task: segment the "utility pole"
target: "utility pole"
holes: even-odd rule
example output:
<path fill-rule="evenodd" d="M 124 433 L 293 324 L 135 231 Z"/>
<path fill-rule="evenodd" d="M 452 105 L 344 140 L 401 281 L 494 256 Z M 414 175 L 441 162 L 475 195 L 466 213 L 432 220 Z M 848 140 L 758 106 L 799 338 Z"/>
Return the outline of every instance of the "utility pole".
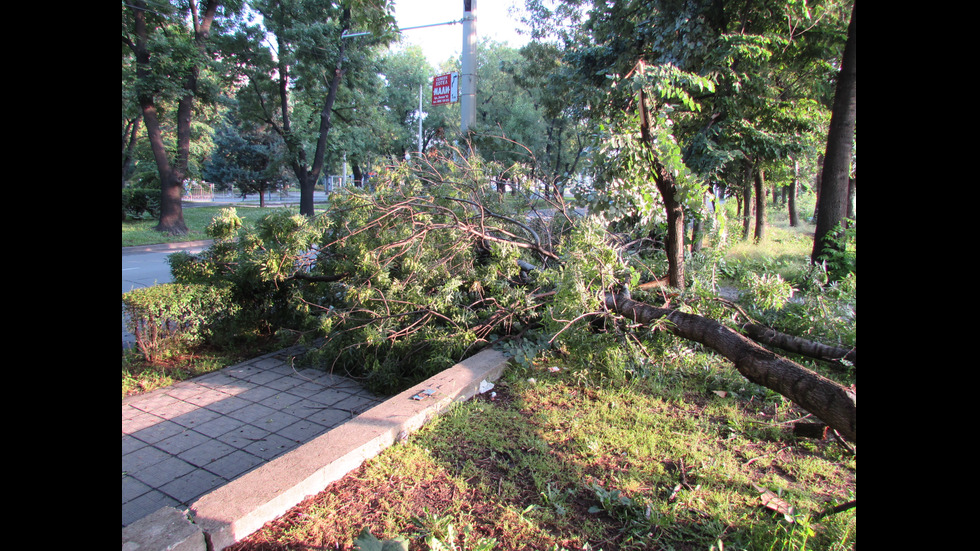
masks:
<path fill-rule="evenodd" d="M 461 58 L 461 67 L 459 87 L 459 95 L 461 107 L 461 132 L 465 136 L 476 120 L 476 84 L 477 62 L 476 56 L 477 34 L 476 16 L 477 0 L 463 0 L 464 15 L 461 21 L 423 25 L 403 28 L 401 31 L 442 25 L 463 23 L 463 40 Z M 369 31 L 349 34 L 345 34 L 340 38 L 347 38 L 368 35 L 372 34 Z M 421 150 L 421 122 L 420 120 L 419 145 Z M 420 116 L 421 114 L 421 88 L 420 90 Z"/>
<path fill-rule="evenodd" d="M 477 29 L 476 22 L 477 0 L 463 0 L 464 7 L 463 24 L 463 39 L 461 59 L 460 99 L 461 105 L 461 131 L 465 138 L 469 129 L 476 123 L 476 71 L 477 67 L 476 58 Z"/>

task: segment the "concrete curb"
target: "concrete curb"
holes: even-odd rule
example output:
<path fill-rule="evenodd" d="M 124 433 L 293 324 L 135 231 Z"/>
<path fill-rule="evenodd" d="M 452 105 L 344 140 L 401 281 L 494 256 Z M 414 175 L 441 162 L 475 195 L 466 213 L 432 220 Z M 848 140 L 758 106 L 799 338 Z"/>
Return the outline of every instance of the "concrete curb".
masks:
<path fill-rule="evenodd" d="M 281 515 L 310 495 L 318 493 L 394 443 L 404 439 L 455 402 L 467 400 L 479 392 L 481 383 L 497 381 L 510 358 L 498 350 L 486 349 L 392 398 L 298 448 L 232 481 L 192 503 L 187 515 L 175 509 L 166 508 L 122 529 L 123 551 L 219 551 L 239 541 Z"/>

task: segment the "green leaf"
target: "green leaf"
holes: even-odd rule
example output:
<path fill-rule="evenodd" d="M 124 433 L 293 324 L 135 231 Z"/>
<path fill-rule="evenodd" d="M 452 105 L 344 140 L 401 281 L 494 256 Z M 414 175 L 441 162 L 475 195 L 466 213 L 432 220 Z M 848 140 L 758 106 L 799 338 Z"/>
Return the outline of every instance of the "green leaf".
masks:
<path fill-rule="evenodd" d="M 354 541 L 355 548 L 364 551 L 408 551 L 408 541 L 404 538 L 389 539 L 382 541 L 372 535 L 369 528 L 365 527 Z"/>

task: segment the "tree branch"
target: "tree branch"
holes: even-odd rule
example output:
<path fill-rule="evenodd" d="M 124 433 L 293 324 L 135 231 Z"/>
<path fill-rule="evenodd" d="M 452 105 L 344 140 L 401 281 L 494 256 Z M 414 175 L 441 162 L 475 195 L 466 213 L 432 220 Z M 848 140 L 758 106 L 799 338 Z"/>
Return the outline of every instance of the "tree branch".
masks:
<path fill-rule="evenodd" d="M 670 322 L 670 330 L 679 336 L 698 342 L 715 350 L 733 362 L 737 370 L 749 380 L 775 391 L 793 401 L 826 423 L 852 442 L 856 442 L 856 388 L 848 388 L 787 359 L 777 356 L 744 336 L 715 321 L 699 316 L 636 302 L 624 296 L 607 293 L 604 300 L 608 309 L 645 326 L 663 318 Z"/>

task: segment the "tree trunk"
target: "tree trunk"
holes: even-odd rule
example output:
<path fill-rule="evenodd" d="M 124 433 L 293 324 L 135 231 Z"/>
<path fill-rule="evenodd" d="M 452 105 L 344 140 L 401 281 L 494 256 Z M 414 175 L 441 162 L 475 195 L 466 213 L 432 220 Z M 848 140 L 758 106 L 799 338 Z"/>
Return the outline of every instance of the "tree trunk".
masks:
<path fill-rule="evenodd" d="M 662 318 L 667 320 L 669 330 L 680 337 L 698 342 L 713 349 L 733 362 L 737 370 L 749 380 L 777 392 L 796 403 L 837 431 L 845 438 L 856 443 L 856 389 L 845 387 L 800 365 L 774 354 L 740 334 L 715 321 L 699 316 L 636 302 L 626 297 L 606 294 L 606 307 L 638 323 L 648 325 Z"/>
<path fill-rule="evenodd" d="M 146 86 L 141 86 L 138 98 L 152 152 L 157 165 L 161 183 L 161 215 L 159 223 L 154 229 L 169 234 L 187 234 L 188 228 L 184 222 L 180 205 L 181 183 L 168 157 L 157 112 L 153 90 Z M 137 80 L 142 83 L 151 82 L 152 78 L 150 64 L 151 60 L 148 45 L 148 33 L 145 16 L 146 5 L 140 0 L 134 0 L 134 11 L 136 43 L 132 45 L 137 62 Z M 172 208 L 175 195 L 177 208 Z"/>
<path fill-rule="evenodd" d="M 817 160 L 817 170 L 814 179 L 814 184 L 815 202 L 811 220 L 815 223 L 819 214 L 819 205 L 821 185 L 823 167 L 824 165 L 824 154 L 819 154 Z"/>
<path fill-rule="evenodd" d="M 314 216 L 314 193 L 315 185 L 322 172 L 329 130 L 332 126 L 332 107 L 335 102 L 340 83 L 344 74 L 343 66 L 346 44 L 345 39 L 340 39 L 337 61 L 327 94 L 320 110 L 320 121 L 317 142 L 312 164 L 308 170 L 305 148 L 292 133 L 291 128 L 288 95 L 288 74 L 289 68 L 281 57 L 279 64 L 279 89 L 283 122 L 281 131 L 291 158 L 291 167 L 298 181 L 300 189 L 300 213 L 310 217 Z M 350 9 L 344 8 L 340 32 L 341 37 L 349 28 Z M 280 52 L 284 46 L 281 37 L 277 37 Z"/>
<path fill-rule="evenodd" d="M 796 201 L 798 190 L 798 183 L 799 169 L 798 162 L 794 159 L 794 175 L 788 193 L 788 205 L 790 225 L 791 227 L 795 227 L 799 226 L 799 218 L 797 210 Z"/>
<path fill-rule="evenodd" d="M 840 236 L 836 234 L 845 218 L 852 149 L 856 119 L 856 35 L 855 8 L 853 8 L 832 110 L 819 197 L 819 209 L 811 258 L 812 262 L 817 263 L 824 259 L 827 253 L 840 248 Z"/>
<path fill-rule="evenodd" d="M 184 221 L 182 211 L 182 198 L 183 184 L 188 175 L 191 135 L 191 122 L 194 100 L 197 94 L 200 65 L 196 63 L 188 68 L 183 87 L 182 94 L 178 100 L 177 115 L 177 152 L 174 172 L 175 184 L 162 190 L 160 222 L 156 229 L 165 233 L 178 234 L 186 234 L 188 230 Z M 207 55 L 206 46 L 210 33 L 210 28 L 216 14 L 220 0 L 207 0 L 203 15 L 197 11 L 197 2 L 190 2 L 195 44 L 202 58 Z"/>
<path fill-rule="evenodd" d="M 754 236 L 755 242 L 760 242 L 765 238 L 766 222 L 766 210 L 765 203 L 766 195 L 765 188 L 764 173 L 761 168 L 757 168 L 754 172 L 755 191 L 756 203 L 756 224 Z"/>
<path fill-rule="evenodd" d="M 751 219 L 752 191 L 753 187 L 752 180 L 752 167 L 747 165 L 743 181 L 742 214 L 743 223 L 742 240 L 748 240 L 751 228 Z"/>
<path fill-rule="evenodd" d="M 189 162 L 191 115 L 200 67 L 196 63 L 191 65 L 184 79 L 181 95 L 178 99 L 177 118 L 177 156 L 175 164 L 171 164 L 164 147 L 162 133 L 157 114 L 153 91 L 143 88 L 139 100 L 161 182 L 161 211 L 159 223 L 154 229 L 167 234 L 184 235 L 189 231 L 183 219 L 181 199 L 184 180 Z M 134 0 L 135 32 L 137 39 L 134 50 L 137 60 L 137 75 L 139 82 L 145 85 L 151 81 L 149 70 L 150 56 L 147 46 L 148 34 L 145 17 L 146 4 L 141 0 Z M 205 54 L 205 45 L 220 0 L 209 0 L 201 18 L 195 2 L 190 2 L 195 35 L 195 43 L 200 53 Z"/>
<path fill-rule="evenodd" d="M 704 233 L 704 221 L 700 218 L 696 218 L 693 224 L 691 244 L 691 251 L 696 252 L 701 251 L 703 247 Z"/>
<path fill-rule="evenodd" d="M 161 190 L 163 195 L 171 199 L 175 193 L 179 205 L 181 185 L 177 179 L 168 157 L 155 105 L 152 99 L 141 94 L 140 102 L 148 139 L 158 170 L 161 182 Z M 154 229 L 165 233 L 185 235 L 188 230 L 182 216 L 182 210 L 172 211 L 163 211 L 162 206 L 165 200 L 161 200 L 161 217 L 159 223 Z"/>
<path fill-rule="evenodd" d="M 665 168 L 656 155 L 650 130 L 650 116 L 645 92 L 641 89 L 639 105 L 640 113 L 640 127 L 642 139 L 651 153 L 651 160 L 654 165 L 655 182 L 665 206 L 667 218 L 667 238 L 668 276 L 669 284 L 673 287 L 683 290 L 685 286 L 684 263 L 684 237 L 685 233 L 683 207 L 675 198 L 677 194 L 676 182 L 672 174 Z"/>
<path fill-rule="evenodd" d="M 128 120 L 122 136 L 122 187 L 124 188 L 131 174 L 133 153 L 137 142 L 138 132 L 140 120 L 141 116 L 136 116 Z"/>
<path fill-rule="evenodd" d="M 856 349 L 845 349 L 826 345 L 778 332 L 770 328 L 755 324 L 748 323 L 740 328 L 747 336 L 760 343 L 777 347 L 783 350 L 812 358 L 829 361 L 844 360 L 856 365 Z"/>
<path fill-rule="evenodd" d="M 351 162 L 352 172 L 355 182 L 355 187 L 363 188 L 363 174 L 361 170 L 358 162 L 356 158 L 352 158 Z"/>

